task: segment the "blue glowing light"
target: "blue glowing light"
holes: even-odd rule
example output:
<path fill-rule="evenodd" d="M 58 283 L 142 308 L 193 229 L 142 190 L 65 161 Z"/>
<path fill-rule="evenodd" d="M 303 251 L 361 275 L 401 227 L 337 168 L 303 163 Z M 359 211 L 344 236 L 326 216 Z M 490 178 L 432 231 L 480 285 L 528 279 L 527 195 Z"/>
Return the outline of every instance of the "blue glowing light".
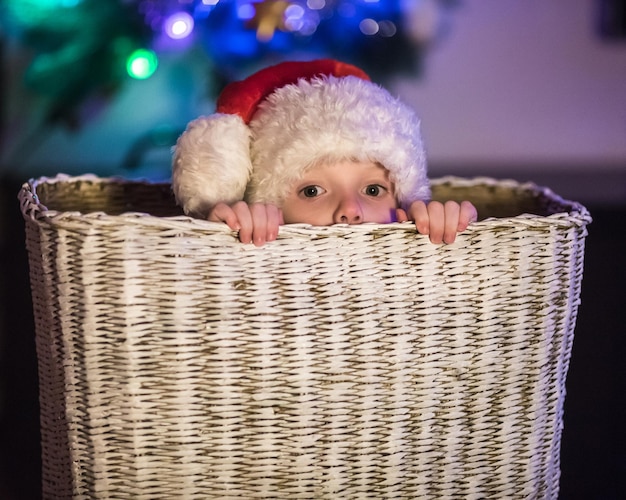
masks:
<path fill-rule="evenodd" d="M 248 20 L 252 19 L 255 15 L 255 11 L 254 6 L 250 3 L 246 3 L 241 5 L 237 8 L 237 18 L 244 20 Z"/>
<path fill-rule="evenodd" d="M 177 13 L 170 15 L 166 20 L 164 25 L 165 31 L 170 38 L 177 39 L 187 38 L 192 32 L 194 27 L 194 20 L 192 16 L 186 12 L 177 12 Z"/>

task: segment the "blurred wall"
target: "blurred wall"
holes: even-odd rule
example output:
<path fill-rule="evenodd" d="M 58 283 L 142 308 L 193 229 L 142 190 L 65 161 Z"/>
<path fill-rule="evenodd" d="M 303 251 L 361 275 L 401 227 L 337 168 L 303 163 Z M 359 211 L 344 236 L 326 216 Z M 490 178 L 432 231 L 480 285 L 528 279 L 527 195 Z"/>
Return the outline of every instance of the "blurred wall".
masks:
<path fill-rule="evenodd" d="M 405 80 L 398 83 L 397 90 L 420 111 L 431 162 L 472 167 L 479 163 L 519 169 L 523 165 L 549 164 L 569 169 L 573 166 L 601 166 L 619 169 L 626 169 L 626 39 L 611 41 L 599 37 L 596 20 L 599 0 L 486 0 L 464 2 L 455 14 L 448 37 L 429 53 L 424 78 L 416 83 Z"/>

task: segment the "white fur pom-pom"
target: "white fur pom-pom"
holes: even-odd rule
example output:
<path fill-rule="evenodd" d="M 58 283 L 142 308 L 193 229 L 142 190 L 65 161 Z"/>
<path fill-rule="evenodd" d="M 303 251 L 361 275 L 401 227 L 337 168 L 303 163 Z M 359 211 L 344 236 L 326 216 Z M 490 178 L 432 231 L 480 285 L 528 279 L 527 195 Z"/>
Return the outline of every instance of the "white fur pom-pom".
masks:
<path fill-rule="evenodd" d="M 252 168 L 250 157 L 250 130 L 240 117 L 236 115 L 216 113 L 206 117 L 201 117 L 189 123 L 186 130 L 179 138 L 173 152 L 172 187 L 177 202 L 183 209 L 186 214 L 205 219 L 212 206 L 219 202 L 232 203 L 243 199 Z"/>

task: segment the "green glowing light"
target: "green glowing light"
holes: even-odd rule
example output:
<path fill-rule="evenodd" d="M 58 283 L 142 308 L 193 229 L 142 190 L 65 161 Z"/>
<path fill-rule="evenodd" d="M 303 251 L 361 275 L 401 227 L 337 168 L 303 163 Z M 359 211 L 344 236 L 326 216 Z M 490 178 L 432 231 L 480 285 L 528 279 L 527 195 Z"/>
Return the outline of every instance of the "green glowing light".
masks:
<path fill-rule="evenodd" d="M 132 78 L 139 79 L 147 79 L 156 71 L 158 64 L 158 60 L 157 56 L 153 51 L 146 49 L 138 49 L 131 54 L 127 59 L 126 68 L 128 73 Z"/>

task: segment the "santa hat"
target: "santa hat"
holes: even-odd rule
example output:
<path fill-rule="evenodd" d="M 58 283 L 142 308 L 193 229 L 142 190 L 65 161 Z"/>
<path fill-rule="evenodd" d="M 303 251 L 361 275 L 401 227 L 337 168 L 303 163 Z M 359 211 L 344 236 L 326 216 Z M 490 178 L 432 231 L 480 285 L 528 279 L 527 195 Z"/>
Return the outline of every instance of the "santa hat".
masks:
<path fill-rule="evenodd" d="M 228 84 L 218 99 L 216 113 L 192 121 L 178 140 L 174 151 L 172 185 L 177 201 L 187 214 L 204 218 L 212 206 L 219 202 L 231 203 L 242 200 L 280 205 L 293 182 L 299 180 L 308 167 L 324 162 L 348 160 L 377 162 L 389 171 L 399 205 L 405 207 L 415 200 L 428 200 L 430 192 L 418 117 L 412 109 L 372 82 L 364 72 L 354 66 L 328 59 L 308 62 L 287 62 L 261 70 L 244 80 Z"/>

